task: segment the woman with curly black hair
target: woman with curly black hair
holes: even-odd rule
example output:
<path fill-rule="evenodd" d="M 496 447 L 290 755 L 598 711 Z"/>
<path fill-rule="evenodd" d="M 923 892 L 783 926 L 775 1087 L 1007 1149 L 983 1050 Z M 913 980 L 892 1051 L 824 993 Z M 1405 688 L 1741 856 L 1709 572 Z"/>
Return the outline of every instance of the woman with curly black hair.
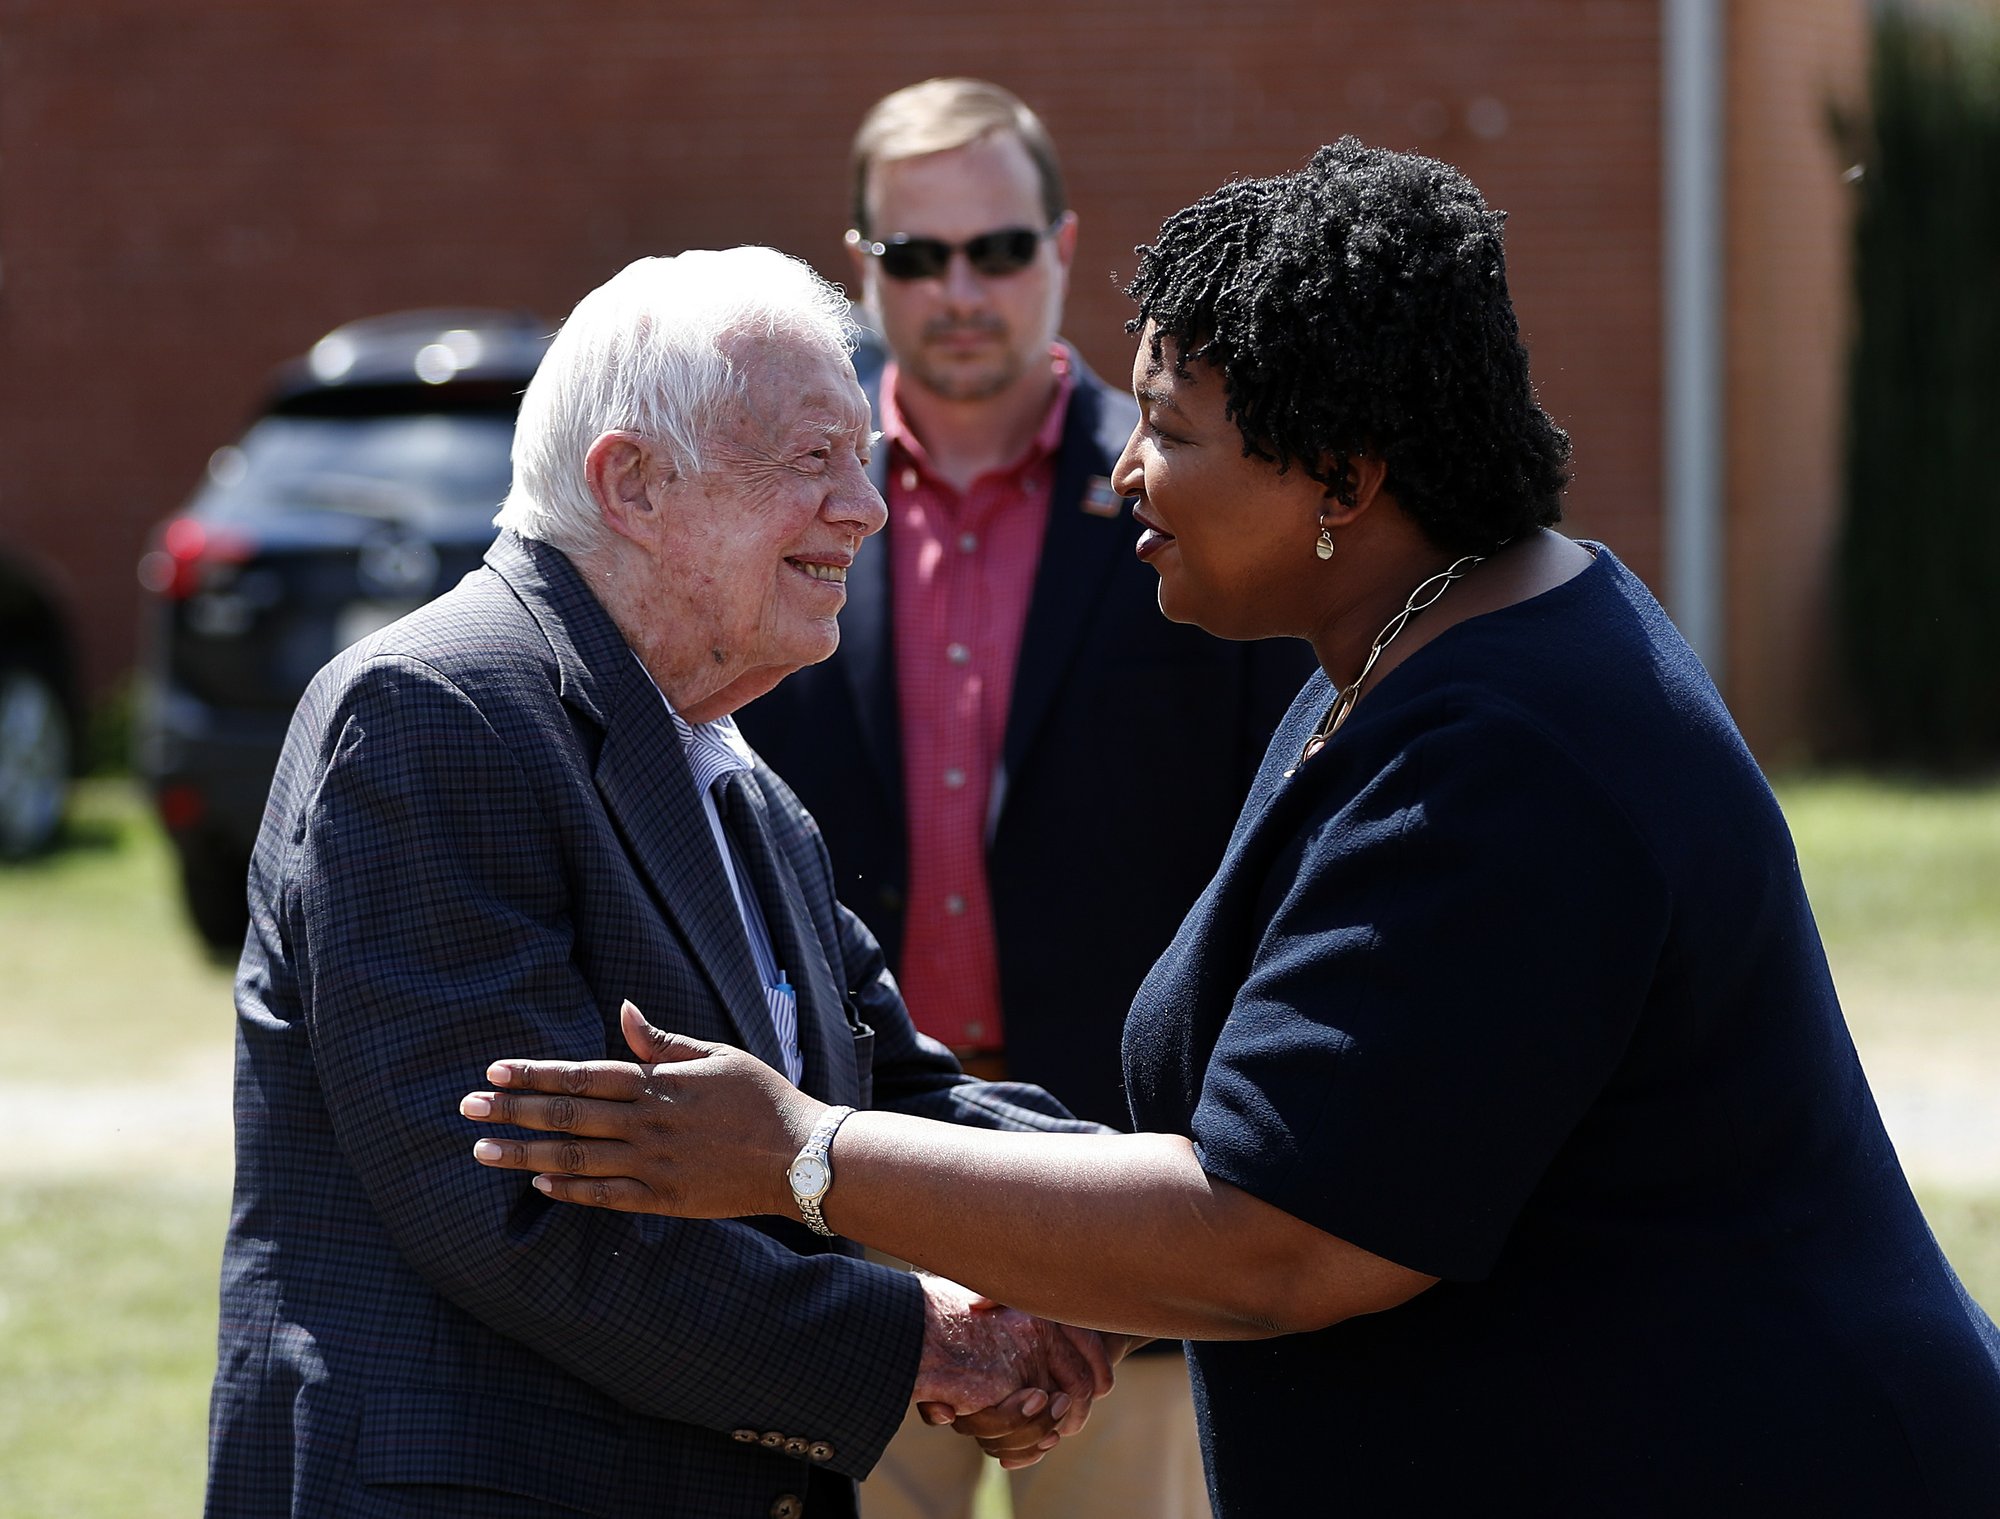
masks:
<path fill-rule="evenodd" d="M 1230 638 L 1305 637 L 1321 662 L 1277 732 L 1216 877 L 1138 993 L 1125 1036 L 1134 1136 L 997 1135 L 869 1111 L 839 1125 L 821 1208 L 832 1227 L 1028 1310 L 1115 1332 L 1187 1339 L 1217 1512 L 1970 1515 L 2000 1506 L 2000 1334 L 1957 1284 L 1909 1192 L 1846 1034 L 1782 816 L 1711 683 L 1647 590 L 1607 550 L 1555 534 L 1569 442 L 1535 402 L 1506 287 L 1499 218 L 1451 167 L 1342 140 L 1297 173 L 1228 185 L 1167 222 L 1133 281 L 1140 423 L 1119 466 L 1166 615 Z M 543 1091 L 570 1094 L 563 1142 L 501 1143 L 487 1162 L 547 1172 L 536 1184 L 562 1200 L 699 1217 L 793 1211 L 784 1170 L 826 1113 L 747 1054 L 659 1034 L 628 1008 L 628 1035 L 657 1066 L 496 1066 L 495 1120 L 550 1128 Z M 1026 1400 L 960 1422 L 1012 1465 L 1050 1444 L 1051 1411 Z M 1148 785 L 1143 747 L 1118 784 Z"/>

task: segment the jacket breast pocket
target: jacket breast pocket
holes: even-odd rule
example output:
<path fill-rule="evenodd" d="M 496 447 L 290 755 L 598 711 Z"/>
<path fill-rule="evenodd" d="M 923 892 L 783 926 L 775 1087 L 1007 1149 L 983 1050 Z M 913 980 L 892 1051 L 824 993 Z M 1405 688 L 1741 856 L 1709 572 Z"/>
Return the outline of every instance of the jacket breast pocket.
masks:
<path fill-rule="evenodd" d="M 374 1390 L 364 1402 L 359 1435 L 358 1474 L 362 1483 L 380 1497 L 398 1488 L 426 1489 L 416 1513 L 457 1512 L 439 1501 L 450 1489 L 462 1493 L 467 1515 L 568 1514 L 607 1516 L 615 1512 L 624 1442 L 616 1425 L 583 1414 L 482 1392 L 475 1395 L 449 1389 L 394 1387 Z"/>
<path fill-rule="evenodd" d="M 858 1093 L 854 1106 L 864 1110 L 872 1107 L 873 1093 L 873 1060 L 876 1035 L 872 1027 L 862 1022 L 851 999 L 844 999 L 846 1019 L 852 1036 Z"/>

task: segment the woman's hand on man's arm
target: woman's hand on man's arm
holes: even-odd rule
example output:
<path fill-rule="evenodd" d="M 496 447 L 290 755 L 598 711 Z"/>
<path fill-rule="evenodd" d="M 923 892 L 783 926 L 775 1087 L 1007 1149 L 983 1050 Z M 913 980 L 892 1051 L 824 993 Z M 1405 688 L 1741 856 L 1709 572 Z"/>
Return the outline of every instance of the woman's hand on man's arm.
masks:
<path fill-rule="evenodd" d="M 840 1129 L 832 1151 L 833 1185 L 820 1204 L 831 1228 L 1035 1315 L 1120 1333 L 1199 1339 L 1246 1339 L 1313 1330 L 1404 1303 L 1436 1281 L 1317 1228 L 1202 1171 L 1192 1145 L 1181 1136 L 994 1132 L 874 1111 L 853 1114 Z M 826 1107 L 744 1052 L 662 1033 L 625 1005 L 627 1043 L 656 1063 L 500 1061 L 488 1070 L 497 1090 L 467 1096 L 465 1116 L 562 1135 L 546 1140 L 481 1140 L 474 1153 L 483 1164 L 539 1172 L 534 1185 L 560 1201 L 693 1218 L 795 1213 L 785 1171 Z"/>

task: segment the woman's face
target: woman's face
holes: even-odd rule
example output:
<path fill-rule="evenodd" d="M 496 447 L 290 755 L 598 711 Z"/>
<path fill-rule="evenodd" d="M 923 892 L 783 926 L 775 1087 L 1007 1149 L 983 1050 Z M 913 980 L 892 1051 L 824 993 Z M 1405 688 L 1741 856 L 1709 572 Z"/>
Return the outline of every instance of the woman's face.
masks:
<path fill-rule="evenodd" d="M 1133 515 L 1144 529 L 1136 550 L 1160 575 L 1159 604 L 1166 617 L 1232 640 L 1303 634 L 1312 624 L 1327 568 L 1314 553 L 1325 489 L 1296 466 L 1282 474 L 1271 462 L 1245 454 L 1242 435 L 1226 415 L 1222 373 L 1201 362 L 1176 375 L 1171 343 L 1153 364 L 1149 329 L 1141 336 L 1133 370 L 1133 391 L 1142 416 L 1113 473 L 1114 488 L 1138 499 Z"/>

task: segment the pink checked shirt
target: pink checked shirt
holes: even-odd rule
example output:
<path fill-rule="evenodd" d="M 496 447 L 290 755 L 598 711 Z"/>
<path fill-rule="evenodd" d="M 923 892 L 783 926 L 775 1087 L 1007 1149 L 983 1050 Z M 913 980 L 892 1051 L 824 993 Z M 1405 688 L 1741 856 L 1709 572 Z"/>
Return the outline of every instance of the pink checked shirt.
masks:
<path fill-rule="evenodd" d="M 911 866 L 900 984 L 916 1026 L 966 1056 L 1004 1049 L 997 953 L 984 865 L 988 817 L 1002 751 L 1013 676 L 1043 539 L 1065 411 L 1075 382 L 1059 349 L 1052 356 L 1059 386 L 1043 424 L 1027 451 L 1009 467 L 980 476 L 963 495 L 930 472 L 922 445 L 908 430 L 896 403 L 897 371 L 892 362 L 883 372 L 881 431 L 890 453 L 887 490 L 895 649 Z"/>

